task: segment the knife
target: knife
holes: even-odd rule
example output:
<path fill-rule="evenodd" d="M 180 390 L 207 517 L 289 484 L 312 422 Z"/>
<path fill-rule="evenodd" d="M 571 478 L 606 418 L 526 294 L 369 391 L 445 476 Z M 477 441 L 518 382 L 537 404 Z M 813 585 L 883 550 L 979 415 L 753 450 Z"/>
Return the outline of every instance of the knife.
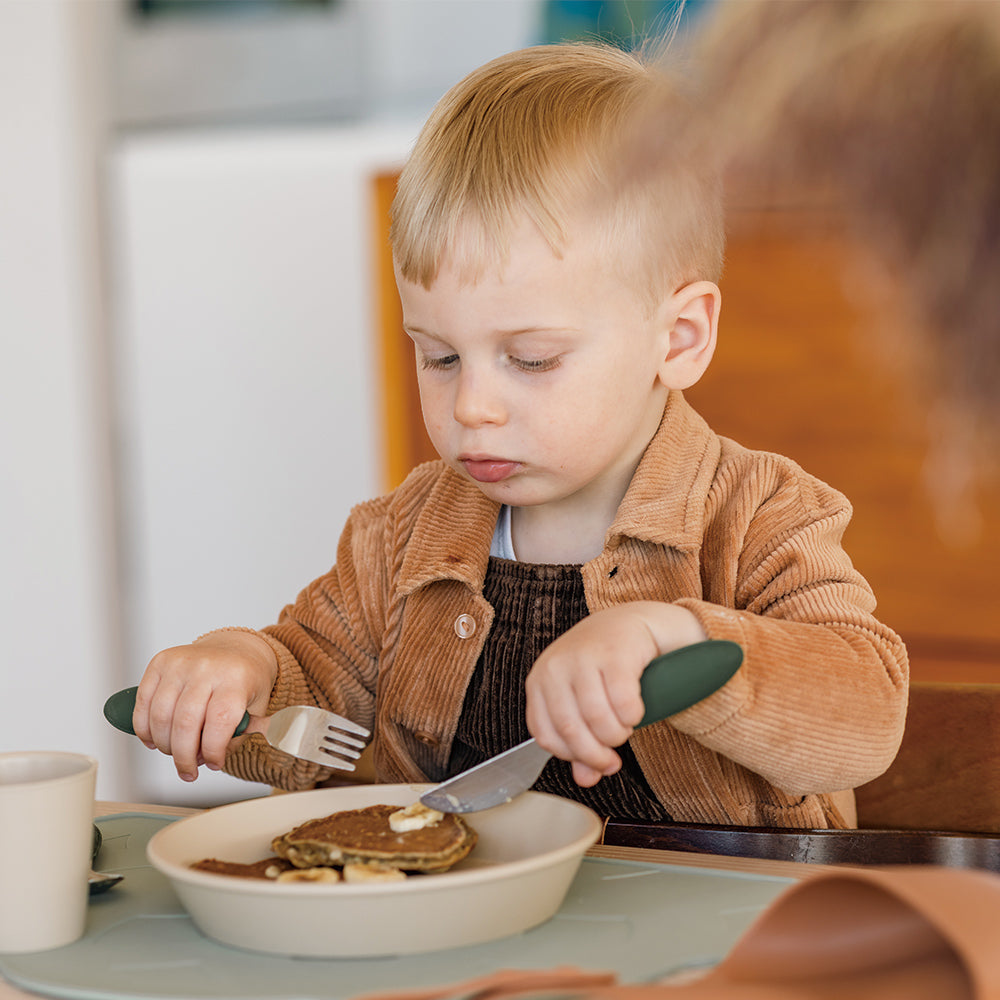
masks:
<path fill-rule="evenodd" d="M 706 640 L 658 656 L 649 663 L 639 681 L 646 713 L 636 728 L 659 721 L 696 704 L 723 686 L 737 671 L 743 660 L 742 646 L 726 640 Z M 527 790 L 534 784 L 551 755 L 532 738 L 428 790 L 419 798 L 422 804 L 438 811 L 456 813 L 476 812 L 505 803 Z"/>

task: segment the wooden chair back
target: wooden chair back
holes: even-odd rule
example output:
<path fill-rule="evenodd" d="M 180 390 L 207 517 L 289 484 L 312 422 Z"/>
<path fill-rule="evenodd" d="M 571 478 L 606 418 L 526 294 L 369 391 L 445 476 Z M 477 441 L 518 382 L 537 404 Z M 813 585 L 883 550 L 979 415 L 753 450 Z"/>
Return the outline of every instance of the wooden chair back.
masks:
<path fill-rule="evenodd" d="M 906 726 L 900 751 L 890 768 L 880 777 L 856 790 L 859 827 L 1000 833 L 1000 685 L 914 682 L 911 687 Z"/>

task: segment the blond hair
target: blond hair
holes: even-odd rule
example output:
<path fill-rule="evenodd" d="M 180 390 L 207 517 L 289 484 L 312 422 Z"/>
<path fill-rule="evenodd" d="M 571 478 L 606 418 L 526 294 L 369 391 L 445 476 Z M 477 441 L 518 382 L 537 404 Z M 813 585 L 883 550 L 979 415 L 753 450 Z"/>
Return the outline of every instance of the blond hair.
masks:
<path fill-rule="evenodd" d="M 684 103 L 680 88 L 668 81 L 659 62 L 604 45 L 570 44 L 531 47 L 499 57 L 465 77 L 441 99 L 424 126 L 400 178 L 392 210 L 391 236 L 395 265 L 404 279 L 430 287 L 446 261 L 474 282 L 488 266 L 504 266 L 513 229 L 525 216 L 536 225 L 556 255 L 561 255 L 581 222 L 597 235 L 601 256 L 653 299 L 695 279 L 717 280 L 721 271 L 724 242 L 721 197 L 713 174 L 678 151 L 671 165 L 638 183 L 620 173 L 624 150 L 650 104 Z"/>

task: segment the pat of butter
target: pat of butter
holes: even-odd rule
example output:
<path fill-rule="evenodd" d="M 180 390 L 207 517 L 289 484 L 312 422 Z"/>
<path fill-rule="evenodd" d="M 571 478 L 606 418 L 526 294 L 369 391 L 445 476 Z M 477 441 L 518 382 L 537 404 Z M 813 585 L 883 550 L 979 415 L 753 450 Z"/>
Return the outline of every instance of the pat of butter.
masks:
<path fill-rule="evenodd" d="M 389 825 L 393 832 L 398 833 L 410 832 L 435 825 L 443 819 L 444 813 L 431 809 L 418 802 L 410 805 L 389 815 Z"/>

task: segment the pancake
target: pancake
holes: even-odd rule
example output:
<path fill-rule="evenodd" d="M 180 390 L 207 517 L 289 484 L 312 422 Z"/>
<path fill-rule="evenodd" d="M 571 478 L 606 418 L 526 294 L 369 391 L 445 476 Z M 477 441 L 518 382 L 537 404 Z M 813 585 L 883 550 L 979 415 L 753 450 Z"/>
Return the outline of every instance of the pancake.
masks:
<path fill-rule="evenodd" d="M 468 855 L 477 842 L 477 834 L 460 815 L 437 813 L 423 808 L 403 810 L 398 806 L 378 804 L 359 809 L 342 811 L 309 821 L 274 839 L 271 846 L 274 852 L 297 867 L 342 866 L 358 863 L 375 862 L 404 871 L 438 872 L 446 870 Z M 397 827 L 403 826 L 401 833 L 394 830 L 389 820 L 393 815 Z"/>
<path fill-rule="evenodd" d="M 192 864 L 191 869 L 217 874 L 229 875 L 238 877 L 274 880 L 283 872 L 290 871 L 294 866 L 289 862 L 279 857 L 269 857 L 250 864 L 225 861 L 214 858 L 207 858 Z"/>

